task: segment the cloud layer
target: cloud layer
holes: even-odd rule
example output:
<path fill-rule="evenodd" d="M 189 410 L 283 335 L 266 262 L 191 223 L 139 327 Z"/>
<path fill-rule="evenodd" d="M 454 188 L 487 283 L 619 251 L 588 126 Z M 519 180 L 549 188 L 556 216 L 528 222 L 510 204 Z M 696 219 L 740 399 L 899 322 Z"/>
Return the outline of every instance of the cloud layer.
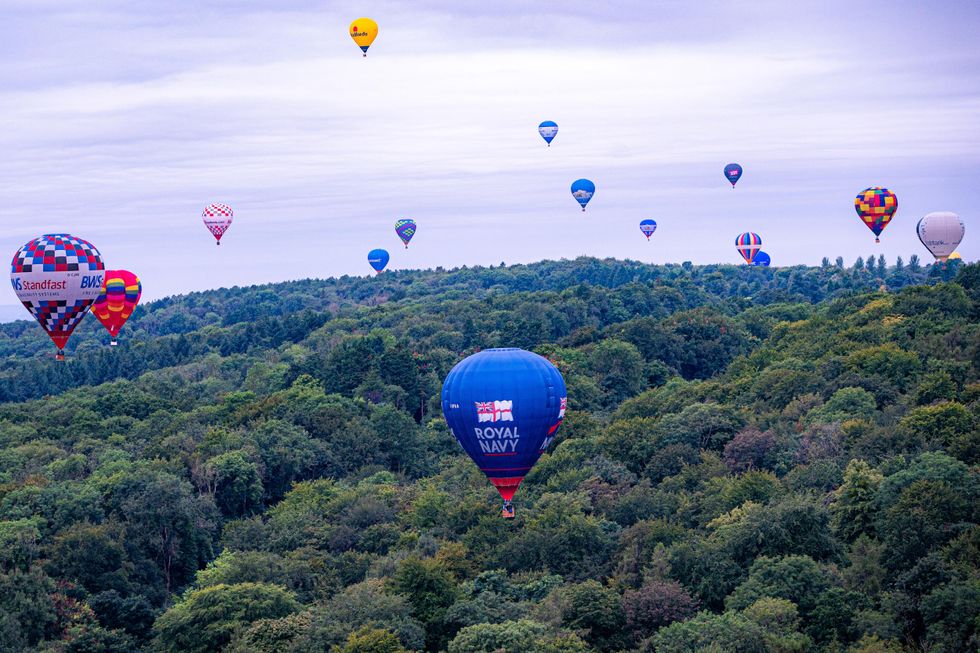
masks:
<path fill-rule="evenodd" d="M 202 288 L 306 277 L 371 273 L 365 253 L 376 246 L 393 251 L 392 267 L 427 267 L 526 261 L 591 254 L 655 261 L 739 262 L 732 238 L 748 228 L 761 234 L 775 264 L 816 263 L 824 256 L 927 254 L 915 238 L 914 223 L 929 210 L 957 210 L 967 222 L 964 258 L 980 257 L 980 221 L 973 214 L 980 201 L 975 175 L 980 159 L 980 55 L 972 40 L 980 22 L 977 3 L 949 4 L 933 11 L 914 3 L 825 3 L 795 15 L 781 3 L 623 3 L 614 12 L 597 3 L 562 3 L 562 12 L 526 8 L 526 3 L 371 3 L 358 9 L 379 21 L 380 35 L 365 60 L 348 36 L 346 8 L 309 2 L 282 2 L 258 12 L 250 2 L 99 3 L 101 8 L 30 1 L 14 2 L 0 32 L 0 108 L 9 128 L 0 132 L 0 246 L 11 252 L 38 233 L 69 230 L 96 243 L 111 266 L 133 269 L 142 276 L 147 299 Z M 900 209 L 879 247 L 852 211 L 853 195 L 869 185 L 886 185 L 898 194 Z M 236 220 L 218 249 L 200 221 L 202 207 L 213 201 L 232 205 Z M 584 215 L 567 189 L 580 176 L 595 180 L 598 190 Z M 400 247 L 393 223 L 404 216 L 417 219 L 420 229 L 408 252 Z M 721 172 L 728 161 L 741 162 L 746 171 L 734 192 Z M 548 118 L 561 126 L 551 149 L 537 135 L 537 125 Z M 648 244 L 637 228 L 640 219 L 655 218 L 660 228 Z"/>

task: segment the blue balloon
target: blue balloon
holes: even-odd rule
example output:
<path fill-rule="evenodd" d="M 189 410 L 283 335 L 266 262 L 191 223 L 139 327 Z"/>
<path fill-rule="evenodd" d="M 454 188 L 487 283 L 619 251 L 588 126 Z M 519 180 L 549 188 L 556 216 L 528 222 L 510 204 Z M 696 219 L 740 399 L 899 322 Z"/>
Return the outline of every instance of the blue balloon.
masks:
<path fill-rule="evenodd" d="M 743 169 L 738 163 L 731 163 L 725 166 L 724 171 L 725 176 L 730 182 L 733 188 L 742 175 Z"/>
<path fill-rule="evenodd" d="M 374 249 L 369 252 L 368 257 L 368 261 L 374 270 L 379 273 L 384 270 L 390 259 L 389 253 L 383 249 Z"/>
<path fill-rule="evenodd" d="M 759 251 L 755 256 L 752 261 L 751 265 L 758 266 L 763 266 L 767 267 L 770 266 L 770 257 L 767 253 L 763 251 Z"/>
<path fill-rule="evenodd" d="M 567 397 L 564 380 L 555 366 L 542 356 L 517 348 L 487 349 L 470 356 L 454 366 L 445 379 L 441 396 L 444 415 L 452 433 L 464 450 L 486 475 L 504 500 L 506 517 L 514 514 L 510 502 L 523 479 L 553 439 L 564 417 Z"/>
<path fill-rule="evenodd" d="M 656 231 L 657 224 L 654 220 L 650 219 L 646 219 L 641 221 L 639 226 L 642 233 L 646 236 L 647 240 L 649 240 L 651 235 Z"/>
<path fill-rule="evenodd" d="M 591 199 L 596 189 L 595 184 L 591 181 L 587 179 L 579 179 L 571 184 L 571 192 L 574 198 L 581 204 L 583 212 Z"/>
<path fill-rule="evenodd" d="M 539 133 L 549 146 L 552 141 L 556 136 L 558 132 L 558 125 L 552 121 L 543 121 L 538 128 Z"/>

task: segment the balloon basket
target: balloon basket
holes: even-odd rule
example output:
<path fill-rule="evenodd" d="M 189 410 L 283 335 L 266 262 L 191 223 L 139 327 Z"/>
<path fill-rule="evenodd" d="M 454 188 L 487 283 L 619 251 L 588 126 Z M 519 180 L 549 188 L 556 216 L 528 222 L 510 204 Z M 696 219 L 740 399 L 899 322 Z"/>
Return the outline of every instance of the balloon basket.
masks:
<path fill-rule="evenodd" d="M 64 350 L 60 350 L 56 353 L 55 358 L 56 361 L 61 361 L 61 362 L 65 361 L 65 355 L 63 351 Z"/>
<path fill-rule="evenodd" d="M 876 237 L 875 242 L 876 244 L 880 244 L 880 239 Z"/>
<path fill-rule="evenodd" d="M 113 347 L 118 345 L 118 341 L 114 339 L 110 341 L 110 346 L 114 346 Z"/>
<path fill-rule="evenodd" d="M 220 246 L 220 240 L 218 241 L 216 241 L 216 246 Z"/>
<path fill-rule="evenodd" d="M 513 505 L 509 501 L 505 501 L 502 508 L 501 513 L 501 517 L 505 519 L 515 519 L 515 510 Z"/>

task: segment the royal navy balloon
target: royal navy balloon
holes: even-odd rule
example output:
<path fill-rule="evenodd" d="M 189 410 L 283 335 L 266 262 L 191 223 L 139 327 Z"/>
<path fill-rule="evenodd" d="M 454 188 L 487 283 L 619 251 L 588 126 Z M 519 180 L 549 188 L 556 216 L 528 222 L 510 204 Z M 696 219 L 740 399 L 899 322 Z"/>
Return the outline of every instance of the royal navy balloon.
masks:
<path fill-rule="evenodd" d="M 64 360 L 64 348 L 74 329 L 87 313 L 100 294 L 103 286 L 105 266 L 98 250 L 90 242 L 68 234 L 47 234 L 31 240 L 15 252 L 11 266 L 11 283 L 18 298 L 39 323 L 59 349 L 56 359 Z"/>
<path fill-rule="evenodd" d="M 758 266 L 769 267 L 771 262 L 771 257 L 765 252 L 760 250 L 755 256 L 752 260 L 751 265 Z"/>
<path fill-rule="evenodd" d="M 442 405 L 445 418 L 453 434 L 464 450 L 485 474 L 504 500 L 504 517 L 513 516 L 510 502 L 523 479 L 555 436 L 564 417 L 566 405 L 566 388 L 563 378 L 555 366 L 542 356 L 517 348 L 484 350 L 468 357 L 456 365 L 446 377 L 442 390 Z"/>

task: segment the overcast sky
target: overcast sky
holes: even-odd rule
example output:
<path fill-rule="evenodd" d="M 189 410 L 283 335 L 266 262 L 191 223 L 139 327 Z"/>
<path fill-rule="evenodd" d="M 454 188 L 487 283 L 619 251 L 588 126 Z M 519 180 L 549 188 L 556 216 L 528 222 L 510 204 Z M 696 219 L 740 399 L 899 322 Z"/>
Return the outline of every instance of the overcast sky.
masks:
<path fill-rule="evenodd" d="M 818 264 L 823 256 L 929 256 L 915 236 L 915 224 L 927 211 L 952 210 L 968 223 L 963 258 L 980 259 L 980 1 L 837 1 L 812 2 L 700 0 L 605 2 L 450 1 L 337 3 L 299 0 L 145 1 L 4 0 L 0 36 L 0 250 L 10 253 L 38 234 L 67 231 L 94 242 L 111 268 L 128 268 L 141 276 L 146 300 L 199 289 L 299 278 L 371 273 L 365 255 L 376 246 L 390 250 L 394 269 L 525 262 L 586 254 L 662 262 L 741 262 L 732 242 L 739 232 L 757 231 L 775 265 Z M 897 193 L 900 209 L 878 245 L 852 209 L 855 193 L 882 184 Z M 232 205 L 236 220 L 218 248 L 200 220 L 201 210 L 211 201 Z M 361 15 L 375 18 L 381 30 L 366 60 L 348 36 L 348 23 Z M 585 214 L 569 193 L 572 180 L 592 178 L 598 189 Z M 393 231 L 396 218 L 416 218 L 420 229 L 407 252 Z M 541 120 L 556 120 L 560 132 L 549 149 L 535 131 Z M 745 173 L 733 192 L 721 171 L 731 161 L 742 163 Z M 649 244 L 637 228 L 645 217 L 660 225 Z M 16 304 L 12 290 L 0 304 Z"/>

